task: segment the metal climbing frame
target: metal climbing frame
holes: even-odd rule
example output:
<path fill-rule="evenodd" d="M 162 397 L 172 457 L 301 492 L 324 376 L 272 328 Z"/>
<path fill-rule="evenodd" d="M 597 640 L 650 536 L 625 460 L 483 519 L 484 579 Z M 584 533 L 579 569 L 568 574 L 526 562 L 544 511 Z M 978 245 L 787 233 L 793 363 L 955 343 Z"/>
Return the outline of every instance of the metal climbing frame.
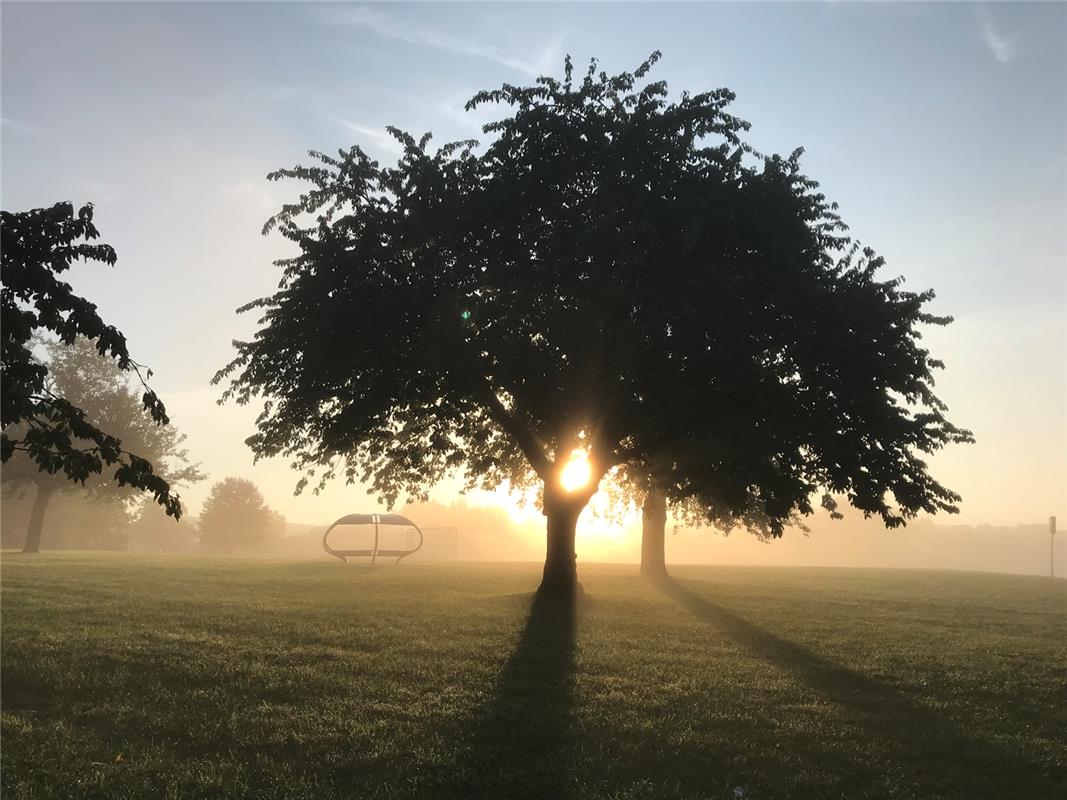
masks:
<path fill-rule="evenodd" d="M 325 551 L 346 563 L 348 558 L 361 557 L 370 557 L 373 565 L 378 557 L 396 557 L 396 563 L 419 550 L 422 546 L 424 539 L 422 531 L 415 523 L 400 515 L 394 514 L 351 514 L 343 517 L 334 522 L 326 531 L 323 538 L 323 546 Z M 331 548 L 328 542 L 328 537 L 335 528 L 347 525 L 374 525 L 374 541 L 373 548 L 360 550 Z M 418 533 L 418 543 L 414 548 L 404 549 L 379 549 L 379 529 L 381 525 L 411 527 Z"/>

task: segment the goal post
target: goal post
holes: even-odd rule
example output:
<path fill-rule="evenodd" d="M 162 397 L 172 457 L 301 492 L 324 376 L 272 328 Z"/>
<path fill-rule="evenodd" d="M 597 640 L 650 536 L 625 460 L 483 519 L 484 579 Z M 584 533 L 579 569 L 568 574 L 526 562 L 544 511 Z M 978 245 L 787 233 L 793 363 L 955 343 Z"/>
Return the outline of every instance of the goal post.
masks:
<path fill-rule="evenodd" d="M 411 556 L 410 561 L 458 561 L 458 527 L 421 527 L 424 539 L 423 546 Z M 416 535 L 415 530 L 408 530 L 408 536 L 413 539 Z"/>

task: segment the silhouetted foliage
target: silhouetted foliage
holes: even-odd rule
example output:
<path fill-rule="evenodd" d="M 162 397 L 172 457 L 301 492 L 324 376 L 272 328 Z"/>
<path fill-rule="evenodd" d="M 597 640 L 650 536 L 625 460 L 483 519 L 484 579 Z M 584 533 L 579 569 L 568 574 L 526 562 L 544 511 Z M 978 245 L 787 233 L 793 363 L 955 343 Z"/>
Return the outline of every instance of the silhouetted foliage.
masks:
<path fill-rule="evenodd" d="M 144 406 L 137 390 L 131 387 L 126 375 L 111 358 L 99 354 L 94 344 L 79 336 L 69 345 L 56 341 L 39 343 L 47 358 L 42 364 L 48 371 L 46 389 L 80 411 L 84 422 L 120 440 L 123 446 L 153 465 L 154 473 L 173 487 L 194 483 L 204 477 L 197 465 L 188 464 L 188 453 L 184 447 L 185 437 L 171 424 L 159 425 Z M 41 469 L 30 454 L 17 451 L 4 466 L 2 477 L 5 486 L 13 488 L 35 486 L 37 508 L 27 532 L 27 551 L 36 552 L 49 500 L 55 492 L 85 488 L 89 500 L 115 500 L 130 511 L 142 495 L 138 487 L 122 483 L 107 474 L 91 473 L 78 483 L 72 483 L 65 473 L 52 473 Z M 7 432 L 16 438 L 24 438 L 22 432 L 33 429 L 27 422 L 11 426 Z"/>
<path fill-rule="evenodd" d="M 811 512 L 811 495 L 837 493 L 893 525 L 920 511 L 953 510 L 957 496 L 931 479 L 916 454 L 972 438 L 946 421 L 931 388 L 935 362 L 918 344 L 918 323 L 946 324 L 922 309 L 933 293 L 915 294 L 874 278 L 882 259 L 850 242 L 833 206 L 799 170 L 799 150 L 787 157 L 758 155 L 739 138 L 749 125 L 724 111 L 735 96 L 724 88 L 669 100 L 662 81 L 635 88 L 659 57 L 658 52 L 631 74 L 597 74 L 595 60 L 577 81 L 568 57 L 563 78 L 478 93 L 466 109 L 493 103 L 510 106 L 512 115 L 484 126 L 495 138 L 480 156 L 469 141 L 427 151 L 429 141 L 389 128 L 405 150 L 395 166 L 380 166 L 356 146 L 333 157 L 312 151 L 317 165 L 277 171 L 268 177 L 301 179 L 312 187 L 266 224 L 300 247 L 298 256 L 278 262 L 284 273 L 278 293 L 243 308 L 262 310 L 261 328 L 216 379 L 233 379 L 223 398 L 266 400 L 250 445 L 257 456 L 287 455 L 308 478 L 361 480 L 391 504 L 403 493 L 417 497 L 454 469 L 473 487 L 541 480 L 550 539 L 545 584 L 574 585 L 574 522 L 606 471 L 619 467 L 622 480 L 655 485 L 671 503 L 686 503 L 712 519 L 759 525 L 778 536 L 789 518 Z M 575 447 L 588 447 L 595 469 L 590 487 L 568 494 L 558 487 L 558 470 Z"/>
<path fill-rule="evenodd" d="M 50 333 L 69 346 L 80 336 L 91 341 L 99 354 L 113 361 L 119 370 L 134 373 L 142 385 L 141 405 L 158 426 L 169 423 L 164 406 L 144 380 L 152 375 L 131 359 L 123 334 L 100 318 L 94 304 L 74 294 L 70 285 L 57 278 L 77 259 L 115 264 L 116 252 L 109 245 L 91 243 L 100 236 L 92 221 L 92 205 L 85 205 L 75 214 L 71 203 L 59 203 L 51 207 L 15 213 L 1 212 L 2 286 L 0 293 L 0 328 L 2 337 L 0 439 L 0 459 L 6 464 L 16 452 L 24 452 L 41 471 L 81 483 L 108 467 L 115 467 L 114 480 L 120 487 L 128 485 L 151 493 L 169 515 L 180 516 L 180 501 L 165 478 L 156 472 L 144 454 L 135 454 L 114 432 L 98 427 L 78 405 L 56 391 L 49 379 L 49 366 L 35 359 L 31 349 L 34 334 Z"/>
<path fill-rule="evenodd" d="M 284 526 L 284 518 L 266 506 L 263 496 L 252 481 L 235 477 L 229 477 L 214 484 L 199 516 L 200 546 L 209 551 L 229 553 L 237 546 L 257 544 L 278 533 L 279 525 Z"/>

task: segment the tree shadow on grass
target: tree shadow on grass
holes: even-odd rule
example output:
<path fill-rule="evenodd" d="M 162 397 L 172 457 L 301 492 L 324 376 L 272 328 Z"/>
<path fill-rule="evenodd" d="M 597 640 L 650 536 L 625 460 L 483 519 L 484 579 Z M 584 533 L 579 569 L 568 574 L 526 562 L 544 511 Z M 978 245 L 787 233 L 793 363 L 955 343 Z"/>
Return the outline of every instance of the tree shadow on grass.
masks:
<path fill-rule="evenodd" d="M 537 594 L 533 597 L 526 626 L 515 649 L 496 682 L 491 696 L 478 711 L 464 738 L 455 767 L 445 779 L 447 785 L 435 789 L 431 796 L 438 798 L 510 798 L 514 800 L 564 799 L 573 795 L 573 760 L 575 739 L 574 684 L 577 607 L 575 600 Z"/>
<path fill-rule="evenodd" d="M 825 745 L 822 752 L 812 748 L 811 757 L 829 760 L 850 771 L 841 785 L 857 792 L 919 797 L 1053 797 L 1064 788 L 1039 765 L 1019 754 L 1005 751 L 992 742 L 964 732 L 942 714 L 908 697 L 900 689 L 827 660 L 799 645 L 760 628 L 735 613 L 717 605 L 668 577 L 655 583 L 657 588 L 703 621 L 710 624 L 759 657 L 790 672 L 829 701 L 847 709 L 847 720 L 859 726 L 876 755 L 867 759 L 861 745 L 849 759 L 830 751 L 834 745 Z"/>

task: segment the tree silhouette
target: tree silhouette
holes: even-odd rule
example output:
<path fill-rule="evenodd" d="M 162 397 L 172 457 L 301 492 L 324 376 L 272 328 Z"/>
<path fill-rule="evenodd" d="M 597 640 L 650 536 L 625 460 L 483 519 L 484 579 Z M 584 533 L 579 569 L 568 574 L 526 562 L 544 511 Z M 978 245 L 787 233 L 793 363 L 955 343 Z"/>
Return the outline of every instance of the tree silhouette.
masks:
<path fill-rule="evenodd" d="M 159 426 L 169 423 L 164 406 L 144 380 L 152 375 L 131 359 L 124 335 L 101 319 L 94 304 L 74 294 L 71 286 L 57 277 L 79 259 L 115 264 L 116 253 L 109 245 L 90 243 L 100 236 L 92 221 L 92 205 L 83 206 L 75 216 L 71 203 L 59 203 L 51 207 L 15 213 L 0 211 L 0 262 L 2 266 L 2 288 L 0 292 L 0 390 L 0 461 L 6 464 L 16 452 L 23 452 L 42 471 L 82 483 L 108 466 L 115 467 L 114 480 L 120 486 L 128 485 L 149 492 L 174 518 L 181 514 L 180 498 L 146 458 L 129 450 L 113 433 L 97 427 L 77 405 L 50 388 L 48 366 L 35 359 L 30 347 L 34 334 L 51 333 L 67 345 L 80 336 L 92 341 L 99 354 L 112 360 L 121 371 L 133 373 L 142 384 L 141 405 Z"/>
<path fill-rule="evenodd" d="M 748 125 L 724 111 L 734 96 L 725 88 L 669 101 L 662 81 L 635 88 L 659 57 L 658 52 L 631 74 L 597 74 L 595 61 L 578 81 L 567 58 L 562 80 L 541 76 L 533 87 L 506 86 L 477 94 L 466 106 L 507 105 L 512 114 L 483 128 L 495 137 L 479 156 L 472 141 L 428 151 L 429 133 L 419 140 L 390 127 L 405 150 L 395 166 L 380 166 L 356 146 L 333 157 L 312 151 L 317 164 L 272 172 L 311 186 L 266 224 L 299 247 L 298 255 L 278 262 L 284 272 L 278 293 L 244 307 L 262 310 L 261 328 L 214 380 L 231 380 L 222 398 L 266 401 L 249 444 L 258 457 L 282 454 L 319 485 L 339 474 L 365 482 L 390 505 L 403 493 L 424 498 L 427 487 L 457 469 L 472 487 L 541 482 L 548 549 L 542 588 L 570 592 L 576 587 L 574 539 L 577 518 L 609 469 L 722 519 L 760 521 L 774 536 L 820 492 L 838 492 L 892 524 L 921 509 L 951 510 L 955 495 L 929 478 L 915 453 L 971 437 L 946 421 L 929 385 L 935 362 L 916 343 L 918 322 L 945 323 L 921 310 L 931 293 L 911 294 L 873 277 L 881 259 L 852 248 L 834 208 L 799 171 L 799 150 L 787 158 L 758 155 L 739 138 Z M 576 448 L 587 450 L 593 471 L 588 485 L 567 491 L 559 477 Z"/>
<path fill-rule="evenodd" d="M 258 544 L 284 525 L 283 518 L 266 506 L 263 496 L 252 481 L 235 477 L 229 477 L 214 484 L 199 516 L 200 539 L 201 547 L 209 551 L 231 553 L 235 546 Z"/>
<path fill-rule="evenodd" d="M 53 395 L 60 397 L 84 414 L 83 421 L 121 440 L 124 446 L 154 465 L 154 473 L 173 487 L 196 482 L 204 477 L 197 465 L 188 464 L 188 454 L 184 447 L 185 437 L 172 424 L 160 425 L 155 421 L 122 371 L 112 359 L 100 355 L 94 345 L 81 336 L 69 345 L 54 341 L 40 343 L 48 358 L 43 364 L 49 371 L 44 388 Z M 55 474 L 41 469 L 28 454 L 17 451 L 3 469 L 3 484 L 13 487 L 33 486 L 35 494 L 23 552 L 38 552 L 48 506 L 55 493 L 81 485 L 86 489 L 90 498 L 116 500 L 131 510 L 141 494 L 138 487 L 119 483 L 110 476 L 100 473 L 92 473 L 75 485 L 63 474 Z M 13 426 L 9 431 L 13 436 L 29 429 L 27 423 Z"/>

